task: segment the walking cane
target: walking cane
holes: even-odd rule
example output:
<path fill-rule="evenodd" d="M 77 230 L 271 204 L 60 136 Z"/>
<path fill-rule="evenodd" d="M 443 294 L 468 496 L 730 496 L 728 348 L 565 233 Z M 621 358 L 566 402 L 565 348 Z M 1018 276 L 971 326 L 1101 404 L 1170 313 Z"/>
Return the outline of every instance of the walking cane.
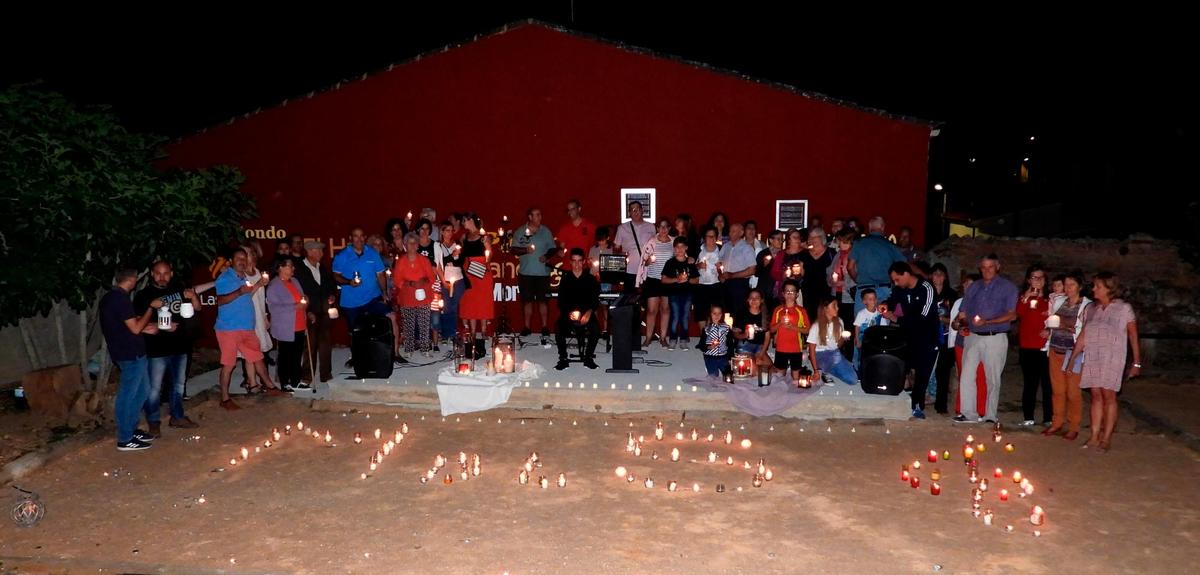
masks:
<path fill-rule="evenodd" d="M 313 328 L 316 324 L 315 322 L 309 326 L 310 328 L 307 333 L 305 349 L 308 361 L 309 361 L 310 375 L 310 384 L 315 390 L 315 386 L 317 379 L 315 375 L 315 365 L 313 361 L 311 345 L 313 345 Z"/>

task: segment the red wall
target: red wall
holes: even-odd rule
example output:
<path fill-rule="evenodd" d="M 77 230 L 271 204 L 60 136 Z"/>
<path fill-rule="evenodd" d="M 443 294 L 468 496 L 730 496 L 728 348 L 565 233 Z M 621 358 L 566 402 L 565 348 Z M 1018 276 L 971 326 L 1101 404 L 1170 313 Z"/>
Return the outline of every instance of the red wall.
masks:
<path fill-rule="evenodd" d="M 527 206 L 540 205 L 552 230 L 565 218 L 564 205 L 569 196 L 581 199 L 586 217 L 599 224 L 617 220 L 620 187 L 656 187 L 660 215 L 685 211 L 702 221 L 714 210 L 724 210 L 734 219 L 756 218 L 761 232 L 773 227 L 775 199 L 809 199 L 811 213 L 832 216 L 885 214 L 893 231 L 903 224 L 912 225 L 919 244 L 923 233 L 929 127 L 830 104 L 778 89 L 534 25 L 526 25 L 303 99 L 195 135 L 171 146 L 169 163 L 187 168 L 231 163 L 246 175 L 244 190 L 258 197 L 260 218 L 246 228 L 279 228 L 341 244 L 350 227 L 358 225 L 380 232 L 386 218 L 431 205 L 443 216 L 450 211 L 476 210 L 484 217 L 484 227 L 494 231 L 502 213 L 519 222 Z"/>

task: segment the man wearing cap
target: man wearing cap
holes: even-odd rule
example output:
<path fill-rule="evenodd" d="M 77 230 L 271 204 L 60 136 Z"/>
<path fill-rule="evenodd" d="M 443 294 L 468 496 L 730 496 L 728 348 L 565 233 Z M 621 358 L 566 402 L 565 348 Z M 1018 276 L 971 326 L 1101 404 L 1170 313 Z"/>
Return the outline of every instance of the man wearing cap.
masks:
<path fill-rule="evenodd" d="M 315 240 L 309 240 L 303 243 L 304 256 L 296 267 L 295 276 L 300 283 L 303 292 L 309 303 L 307 315 L 307 348 L 302 356 L 301 383 L 300 388 L 310 387 L 314 372 L 319 371 L 321 382 L 329 381 L 332 377 L 331 350 L 331 337 L 332 321 L 329 317 L 327 310 L 335 306 L 337 289 L 329 266 L 322 262 L 325 244 Z"/>

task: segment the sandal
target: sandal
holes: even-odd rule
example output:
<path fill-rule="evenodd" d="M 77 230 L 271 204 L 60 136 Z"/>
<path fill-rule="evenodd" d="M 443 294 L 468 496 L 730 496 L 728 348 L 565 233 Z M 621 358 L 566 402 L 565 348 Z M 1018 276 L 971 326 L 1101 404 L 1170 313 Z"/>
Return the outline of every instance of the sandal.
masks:
<path fill-rule="evenodd" d="M 1108 452 L 1111 448 L 1111 441 L 1101 441 L 1098 446 L 1098 450 L 1100 453 L 1104 453 Z"/>
<path fill-rule="evenodd" d="M 249 396 L 259 394 L 264 386 L 260 382 L 253 385 L 249 384 L 249 382 L 243 381 L 241 386 L 245 391 L 245 395 Z"/>

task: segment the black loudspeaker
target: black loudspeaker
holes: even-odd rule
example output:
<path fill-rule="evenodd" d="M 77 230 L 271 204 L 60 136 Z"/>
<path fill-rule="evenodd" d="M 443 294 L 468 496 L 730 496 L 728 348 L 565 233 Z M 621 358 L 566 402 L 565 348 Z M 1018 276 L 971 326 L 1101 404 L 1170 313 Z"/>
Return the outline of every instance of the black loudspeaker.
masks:
<path fill-rule="evenodd" d="M 351 346 L 355 376 L 360 379 L 372 378 L 381 379 L 389 378 L 393 371 L 393 349 L 394 340 L 391 320 L 385 316 L 364 313 L 358 316 L 351 337 Z"/>
<path fill-rule="evenodd" d="M 861 367 L 860 380 L 863 391 L 870 394 L 898 395 L 903 391 L 906 368 L 905 356 L 906 348 L 906 337 L 899 326 L 890 325 L 869 327 L 864 334 L 861 356 Z"/>
<path fill-rule="evenodd" d="M 612 367 L 606 370 L 607 373 L 640 373 L 632 367 L 632 356 L 634 343 L 637 337 L 635 325 L 640 317 L 637 294 L 625 294 L 609 309 L 609 328 L 612 341 Z"/>

